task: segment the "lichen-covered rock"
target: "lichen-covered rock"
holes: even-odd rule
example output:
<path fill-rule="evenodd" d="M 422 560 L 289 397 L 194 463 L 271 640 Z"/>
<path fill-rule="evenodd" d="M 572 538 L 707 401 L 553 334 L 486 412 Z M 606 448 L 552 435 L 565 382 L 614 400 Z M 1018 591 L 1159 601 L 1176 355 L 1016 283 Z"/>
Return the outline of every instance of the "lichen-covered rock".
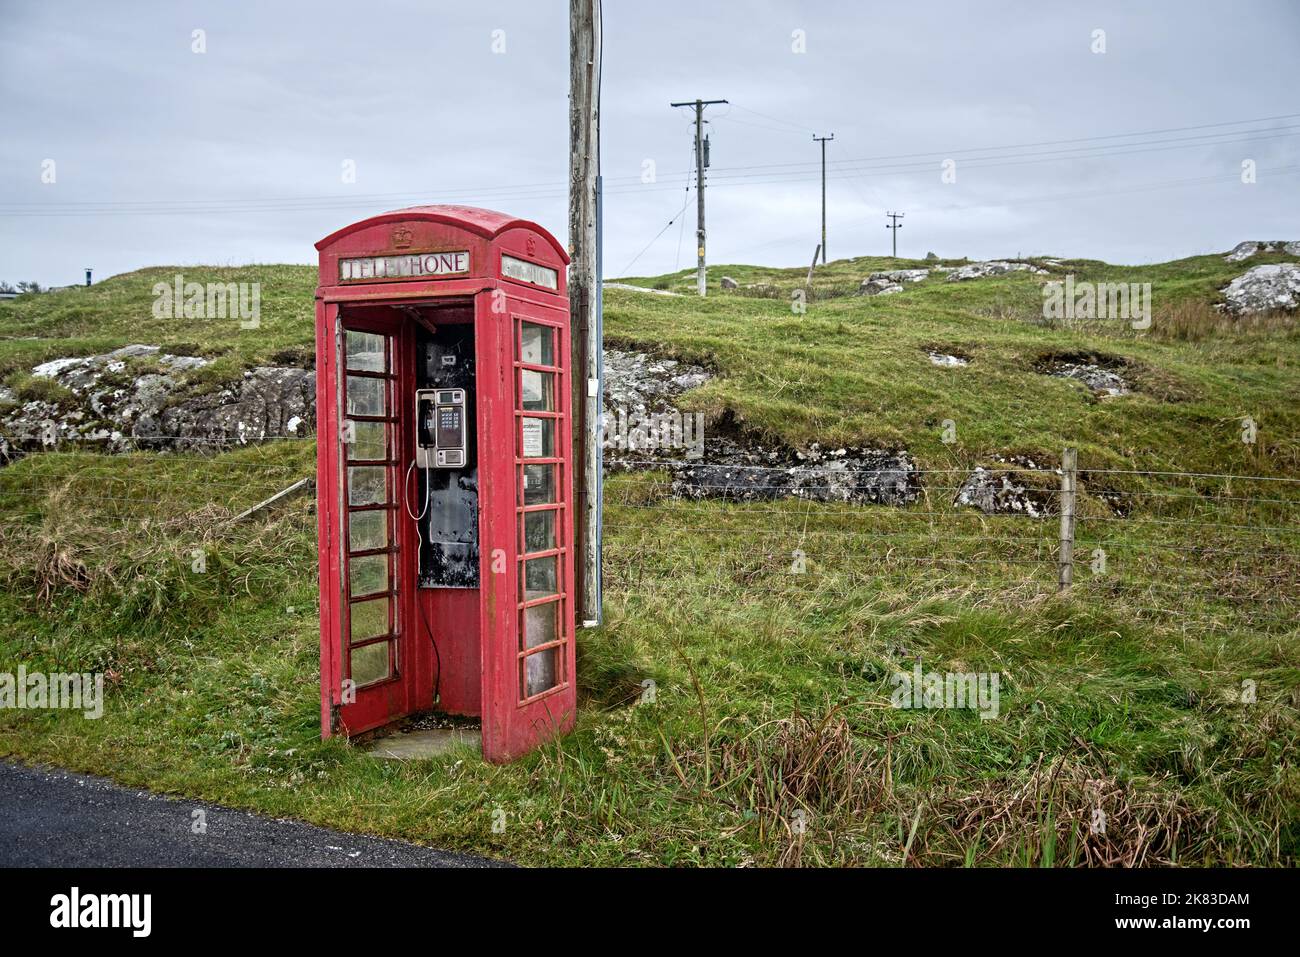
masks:
<path fill-rule="evenodd" d="M 242 380 L 214 393 L 203 394 L 164 408 L 147 422 L 139 419 L 135 433 L 138 438 L 149 438 L 157 434 L 166 447 L 199 448 L 230 442 L 242 444 L 276 438 L 307 436 L 315 430 L 315 372 L 301 368 L 264 366 L 245 371 Z M 157 433 L 146 430 L 156 427 Z"/>
<path fill-rule="evenodd" d="M 1240 243 L 1231 251 L 1223 257 L 1226 262 L 1240 262 L 1261 253 L 1276 252 L 1285 252 L 1294 256 L 1300 256 L 1300 241 L 1245 241 Z"/>
<path fill-rule="evenodd" d="M 683 392 L 703 385 L 711 375 L 702 367 L 672 359 L 660 359 L 638 352 L 607 349 L 604 354 L 603 436 L 604 464 L 608 470 L 646 468 L 662 460 L 700 457 L 704 451 L 704 416 L 700 413 L 680 412 L 676 400 Z"/>
<path fill-rule="evenodd" d="M 883 277 L 894 282 L 904 283 L 921 281 L 928 277 L 931 269 L 925 268 L 891 270 L 873 274 L 871 278 Z"/>
<path fill-rule="evenodd" d="M 794 497 L 813 501 L 865 504 L 909 505 L 918 499 L 922 485 L 914 462 L 908 452 L 876 449 L 840 449 L 824 452 L 814 445 L 807 451 L 744 449 L 724 444 L 721 448 L 710 446 L 704 463 L 674 465 L 672 487 L 676 496 L 696 499 L 717 498 L 735 501 L 767 501 Z"/>
<path fill-rule="evenodd" d="M 904 283 L 912 283 L 921 281 L 929 275 L 930 270 L 926 268 L 901 269 L 872 273 L 862 281 L 858 291 L 858 295 L 871 295 L 890 294 L 902 291 Z"/>
<path fill-rule="evenodd" d="M 60 400 L 32 400 L 0 417 L 0 459 L 70 443 L 116 452 L 139 448 L 207 448 L 279 437 L 309 435 L 314 429 L 314 371 L 290 367 L 261 367 L 245 372 L 241 380 L 201 395 L 182 397 L 180 373 L 208 365 L 207 358 L 163 353 L 159 346 L 132 344 L 105 354 L 57 359 L 35 366 L 33 377 L 52 380 L 67 392 Z"/>
<path fill-rule="evenodd" d="M 948 282 L 964 281 L 1020 271 L 1027 271 L 1034 274 L 1047 274 L 1047 270 L 1042 269 L 1029 263 L 1014 261 L 982 261 L 955 268 L 948 272 L 946 278 Z"/>
<path fill-rule="evenodd" d="M 1300 307 L 1300 265 L 1288 263 L 1258 265 L 1232 281 L 1221 290 L 1224 300 L 1223 308 L 1236 315 L 1247 315 L 1272 311 L 1290 311 Z"/>
<path fill-rule="evenodd" d="M 720 286 L 723 289 L 732 290 L 737 289 L 739 285 L 736 280 L 727 276 L 721 277 Z"/>
<path fill-rule="evenodd" d="M 651 411 L 669 409 L 672 400 L 683 392 L 703 385 L 710 377 L 710 373 L 702 367 L 672 359 L 659 359 L 640 352 L 606 349 L 603 354 L 604 388 L 603 404 L 606 412 L 622 410 Z"/>
<path fill-rule="evenodd" d="M 1032 487 L 1012 470 L 990 470 L 981 466 L 976 468 L 963 482 L 954 499 L 954 506 L 974 507 L 989 515 L 1000 514 L 1022 515 L 1035 518 L 1045 517 L 1053 511 L 1053 498 L 1050 492 Z"/>
<path fill-rule="evenodd" d="M 1062 362 L 1049 372 L 1051 376 L 1081 381 L 1092 391 L 1104 397 L 1112 397 L 1126 395 L 1131 392 L 1131 386 L 1117 371 L 1089 363 Z"/>
<path fill-rule="evenodd" d="M 969 364 L 969 360 L 961 356 L 937 351 L 928 351 L 928 356 L 932 364 L 941 367 L 955 368 L 958 367 L 964 367 Z"/>
<path fill-rule="evenodd" d="M 881 277 L 864 279 L 858 290 L 858 295 L 870 296 L 891 294 L 903 291 L 903 286 L 886 278 Z"/>

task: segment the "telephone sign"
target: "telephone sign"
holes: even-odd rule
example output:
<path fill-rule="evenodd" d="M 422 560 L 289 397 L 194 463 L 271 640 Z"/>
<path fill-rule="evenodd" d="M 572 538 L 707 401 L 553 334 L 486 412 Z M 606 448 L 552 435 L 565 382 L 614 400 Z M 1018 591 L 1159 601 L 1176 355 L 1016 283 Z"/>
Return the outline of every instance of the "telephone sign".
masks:
<path fill-rule="evenodd" d="M 339 279 L 344 282 L 353 281 L 427 277 L 463 274 L 469 272 L 469 253 L 465 251 L 350 258 L 339 260 Z"/>

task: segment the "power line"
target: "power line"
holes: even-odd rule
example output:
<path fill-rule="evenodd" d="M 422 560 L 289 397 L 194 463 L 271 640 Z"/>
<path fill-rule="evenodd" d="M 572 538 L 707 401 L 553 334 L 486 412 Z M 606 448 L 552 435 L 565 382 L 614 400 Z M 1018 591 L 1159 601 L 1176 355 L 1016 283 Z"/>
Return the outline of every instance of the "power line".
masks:
<path fill-rule="evenodd" d="M 252 211 L 274 204 L 308 207 L 319 201 L 322 209 L 340 208 L 339 203 L 354 205 L 366 201 L 423 197 L 428 194 L 400 191 L 382 193 L 252 198 L 219 198 L 199 200 L 75 201 L 64 203 L 14 201 L 0 205 L 0 209 L 10 215 L 27 215 L 27 208 L 40 215 L 129 211 L 151 212 L 168 205 L 184 205 L 201 208 L 186 211 L 204 212 L 217 210 L 226 205 L 255 207 Z M 884 160 L 923 157 L 945 157 L 964 154 L 1119 139 L 1150 135 L 1211 129 L 1299 117 L 1297 113 L 1234 121 L 1020 144 L 885 155 L 835 161 L 842 169 L 860 171 L 930 167 L 927 163 L 901 164 L 874 167 L 853 165 Z M 1129 143 L 1046 152 L 974 157 L 966 168 L 988 168 L 1019 156 L 1035 158 L 1086 151 L 1110 150 L 1096 155 L 1119 155 L 1150 151 L 1129 148 L 1155 144 L 1161 150 L 1168 144 L 1250 133 L 1268 134 L 1256 139 L 1271 139 L 1298 126 L 1287 126 L 1282 128 L 1247 131 L 1234 131 L 1176 140 L 1158 140 L 1147 143 Z M 449 188 L 444 194 L 497 198 L 530 198 L 547 198 L 558 190 L 567 190 L 567 184 L 544 182 L 540 183 Z M 792 174 L 816 165 L 800 162 L 714 168 L 715 179 L 733 178 L 738 171 L 790 170 Z M 633 175 L 603 178 L 608 186 L 627 180 L 635 189 L 639 176 Z M 1247 139 L 1218 140 L 1200 145 L 1222 145 Z M 763 173 L 757 175 L 786 175 L 782 173 Z M 670 178 L 687 173 L 668 173 Z"/>
<path fill-rule="evenodd" d="M 625 267 L 618 275 L 623 276 L 628 276 L 631 268 L 641 257 L 667 230 L 680 217 L 684 214 L 686 208 L 689 203 L 689 188 L 687 192 L 687 197 L 681 208 L 665 225 Z"/>

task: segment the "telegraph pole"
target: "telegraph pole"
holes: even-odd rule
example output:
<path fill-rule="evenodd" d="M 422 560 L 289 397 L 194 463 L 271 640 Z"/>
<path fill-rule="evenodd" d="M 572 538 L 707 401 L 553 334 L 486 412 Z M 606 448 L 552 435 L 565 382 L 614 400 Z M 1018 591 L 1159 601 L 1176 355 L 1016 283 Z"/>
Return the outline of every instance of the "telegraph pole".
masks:
<path fill-rule="evenodd" d="M 834 133 L 829 136 L 823 137 L 813 136 L 813 140 L 821 144 L 822 197 L 821 244 L 822 260 L 824 266 L 826 263 L 827 236 L 826 228 L 826 142 L 834 139 Z"/>
<path fill-rule="evenodd" d="M 886 225 L 886 229 L 892 230 L 893 248 L 893 258 L 897 258 L 897 229 L 901 228 L 901 224 L 897 221 L 904 217 L 905 213 L 899 213 L 887 212 L 886 215 L 893 221 L 891 225 Z"/>
<path fill-rule="evenodd" d="M 599 102 L 602 28 L 599 0 L 570 0 L 570 165 L 569 222 L 570 245 L 569 289 L 571 305 L 571 428 L 573 451 L 575 618 L 581 626 L 596 626 L 601 620 L 602 385 L 602 341 L 599 232 L 600 202 L 599 149 Z"/>
<path fill-rule="evenodd" d="M 705 147 L 702 130 L 704 106 L 728 103 L 726 99 L 706 100 L 697 99 L 693 101 L 670 103 L 673 108 L 692 106 L 695 111 L 695 148 L 697 183 L 697 251 L 698 259 L 697 290 L 700 297 L 706 296 L 705 230 L 704 170 L 706 165 L 705 158 Z"/>

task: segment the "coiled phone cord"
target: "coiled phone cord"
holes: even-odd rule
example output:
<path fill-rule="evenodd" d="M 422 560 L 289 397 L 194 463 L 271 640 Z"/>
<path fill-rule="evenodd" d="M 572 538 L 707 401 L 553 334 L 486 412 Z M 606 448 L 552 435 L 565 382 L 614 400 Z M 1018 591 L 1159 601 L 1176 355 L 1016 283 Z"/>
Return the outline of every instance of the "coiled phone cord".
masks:
<path fill-rule="evenodd" d="M 407 514 L 412 520 L 417 522 L 423 519 L 429 511 L 431 492 L 430 470 L 426 465 L 426 487 L 424 501 L 421 511 L 418 515 L 413 513 L 410 508 L 408 492 L 410 477 L 417 464 L 413 458 L 406 472 L 403 488 L 403 507 Z"/>

